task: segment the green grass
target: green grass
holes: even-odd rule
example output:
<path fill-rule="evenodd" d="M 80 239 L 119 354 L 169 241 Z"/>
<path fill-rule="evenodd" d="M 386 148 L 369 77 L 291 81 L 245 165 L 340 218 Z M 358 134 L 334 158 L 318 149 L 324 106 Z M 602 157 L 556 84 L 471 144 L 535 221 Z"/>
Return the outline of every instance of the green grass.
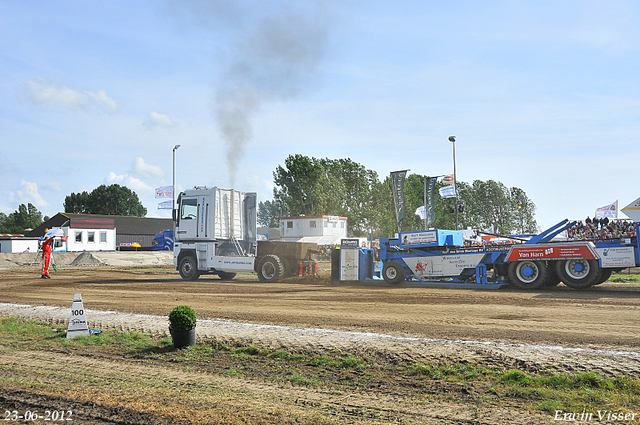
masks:
<path fill-rule="evenodd" d="M 640 283 L 640 274 L 639 274 L 618 273 L 620 274 L 612 274 L 608 281 L 624 282 L 635 283 Z"/>
<path fill-rule="evenodd" d="M 607 409 L 622 412 L 634 412 L 640 404 L 640 379 L 626 376 L 606 377 L 591 371 L 572 374 L 550 371 L 537 373 L 489 368 L 473 363 L 426 364 L 418 362 L 396 364 L 382 360 L 376 361 L 342 353 L 338 356 L 298 353 L 280 349 L 274 350 L 254 345 L 235 347 L 212 340 L 201 341 L 195 346 L 180 350 L 175 350 L 169 338 L 154 338 L 139 332 L 124 333 L 113 331 L 68 340 L 63 333 L 52 333 L 50 324 L 13 318 L 0 318 L 0 348 L 3 352 L 34 351 L 68 352 L 75 355 L 123 359 L 180 368 L 184 370 L 223 375 L 240 379 L 263 379 L 290 385 L 327 388 L 332 391 L 350 391 L 354 389 L 402 394 L 420 401 L 427 397 L 458 397 L 468 401 L 468 396 L 454 394 L 459 385 L 472 386 L 475 402 L 490 406 L 513 403 L 532 411 L 543 411 L 552 415 L 558 410 L 566 412 L 594 412 Z M 433 395 L 434 383 L 443 390 Z"/>

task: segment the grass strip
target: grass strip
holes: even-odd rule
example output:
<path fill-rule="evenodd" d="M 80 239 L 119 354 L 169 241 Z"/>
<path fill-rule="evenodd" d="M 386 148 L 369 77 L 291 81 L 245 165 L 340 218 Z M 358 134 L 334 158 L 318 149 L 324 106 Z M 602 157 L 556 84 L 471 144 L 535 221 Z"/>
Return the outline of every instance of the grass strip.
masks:
<path fill-rule="evenodd" d="M 188 372 L 197 372 L 203 376 L 218 376 L 269 382 L 279 385 L 317 388 L 340 394 L 359 390 L 398 394 L 418 401 L 436 398 L 475 403 L 486 408 L 513 404 L 531 412 L 540 411 L 553 415 L 558 411 L 594 413 L 598 411 L 635 412 L 640 404 L 640 379 L 625 376 L 607 377 L 589 371 L 572 374 L 552 372 L 536 373 L 488 368 L 472 363 L 423 364 L 418 362 L 396 363 L 382 359 L 367 359 L 351 355 L 323 355 L 276 350 L 255 346 L 233 346 L 212 340 L 199 342 L 196 346 L 175 351 L 169 338 L 154 338 L 139 332 L 120 333 L 113 331 L 68 340 L 63 333 L 52 334 L 50 324 L 13 318 L 0 318 L 0 353 L 40 351 L 119 361 L 137 362 L 149 366 Z M 102 371 L 107 377 L 82 375 L 74 378 L 69 372 L 52 370 L 38 378 L 30 378 L 29 367 L 18 363 L 0 365 L 1 385 L 13 388 L 51 388 L 51 382 L 73 383 L 86 389 L 89 399 L 114 397 L 103 394 L 106 386 L 109 394 L 117 394 L 130 405 L 142 394 L 144 400 L 173 400 L 169 405 L 174 407 L 190 403 L 205 406 L 240 397 L 233 392 L 224 392 L 213 384 L 164 383 L 162 376 L 149 375 L 133 379 L 112 371 Z M 167 413 L 167 409 L 162 409 L 152 403 L 154 412 Z M 313 418 L 321 423 L 327 418 L 320 415 Z"/>

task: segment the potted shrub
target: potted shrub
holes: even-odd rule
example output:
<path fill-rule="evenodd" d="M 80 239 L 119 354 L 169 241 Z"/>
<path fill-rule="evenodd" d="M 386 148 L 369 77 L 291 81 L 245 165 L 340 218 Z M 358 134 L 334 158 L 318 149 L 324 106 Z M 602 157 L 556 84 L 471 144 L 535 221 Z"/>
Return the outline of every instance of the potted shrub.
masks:
<path fill-rule="evenodd" d="M 169 329 L 172 339 L 175 348 L 182 348 L 195 345 L 196 341 L 195 329 L 197 320 L 195 312 L 190 306 L 181 305 L 174 308 L 169 315 Z"/>

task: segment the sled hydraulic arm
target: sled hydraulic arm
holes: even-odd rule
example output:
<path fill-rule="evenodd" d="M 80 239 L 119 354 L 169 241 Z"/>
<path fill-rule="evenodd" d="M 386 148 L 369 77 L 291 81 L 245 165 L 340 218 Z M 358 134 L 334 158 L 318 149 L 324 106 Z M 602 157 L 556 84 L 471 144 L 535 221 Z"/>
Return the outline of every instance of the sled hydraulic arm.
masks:
<path fill-rule="evenodd" d="M 550 241 L 556 236 L 562 232 L 574 226 L 578 222 L 574 221 L 570 221 L 566 219 L 533 237 L 528 241 L 524 244 L 530 244 L 545 243 Z"/>

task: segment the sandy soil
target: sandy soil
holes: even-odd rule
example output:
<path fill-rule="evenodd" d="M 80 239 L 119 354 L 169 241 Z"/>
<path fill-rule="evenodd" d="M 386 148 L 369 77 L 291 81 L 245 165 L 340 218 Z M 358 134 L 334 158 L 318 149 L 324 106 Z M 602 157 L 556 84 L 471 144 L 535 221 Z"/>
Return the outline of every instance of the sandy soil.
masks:
<path fill-rule="evenodd" d="M 97 329 L 116 328 L 127 330 L 136 329 L 158 334 L 167 334 L 167 315 L 176 304 L 191 305 L 199 315 L 198 335 L 308 351 L 339 350 L 392 353 L 424 360 L 454 357 L 494 365 L 517 366 L 529 370 L 545 369 L 550 363 L 560 370 L 595 370 L 612 376 L 622 373 L 640 376 L 640 286 L 631 284 L 605 284 L 586 291 L 573 291 L 562 286 L 548 290 L 528 292 L 513 289 L 481 290 L 429 288 L 419 284 L 408 284 L 392 287 L 384 283 L 350 283 L 332 284 L 326 279 L 270 284 L 259 283 L 253 275 L 240 276 L 228 283 L 206 275 L 193 282 L 184 282 L 174 272 L 154 273 L 108 266 L 96 267 L 62 267 L 48 280 L 40 279 L 36 267 L 5 269 L 0 274 L 0 314 L 52 320 L 66 328 L 74 292 L 82 294 L 90 326 Z M 60 309 L 41 309 L 22 306 L 48 306 Z"/>
<path fill-rule="evenodd" d="M 632 284 L 607 283 L 585 291 L 574 291 L 564 287 L 528 292 L 514 289 L 484 290 L 430 288 L 420 284 L 405 284 L 391 287 L 383 282 L 331 284 L 326 278 L 271 284 L 259 283 L 254 275 L 239 276 L 229 283 L 207 275 L 194 282 L 183 282 L 171 268 L 148 269 L 107 265 L 88 267 L 66 266 L 52 273 L 52 280 L 40 279 L 37 267 L 13 267 L 0 270 L 0 315 L 48 320 L 59 327 L 66 328 L 73 295 L 81 292 L 90 328 L 98 329 L 138 330 L 155 334 L 167 334 L 167 315 L 175 305 L 192 305 L 198 316 L 197 334 L 199 338 L 213 337 L 222 342 L 242 343 L 311 353 L 344 352 L 370 358 L 383 357 L 387 360 L 434 362 L 472 361 L 487 366 L 533 371 L 553 369 L 566 372 L 589 370 L 611 376 L 623 374 L 640 377 L 640 286 Z"/>

